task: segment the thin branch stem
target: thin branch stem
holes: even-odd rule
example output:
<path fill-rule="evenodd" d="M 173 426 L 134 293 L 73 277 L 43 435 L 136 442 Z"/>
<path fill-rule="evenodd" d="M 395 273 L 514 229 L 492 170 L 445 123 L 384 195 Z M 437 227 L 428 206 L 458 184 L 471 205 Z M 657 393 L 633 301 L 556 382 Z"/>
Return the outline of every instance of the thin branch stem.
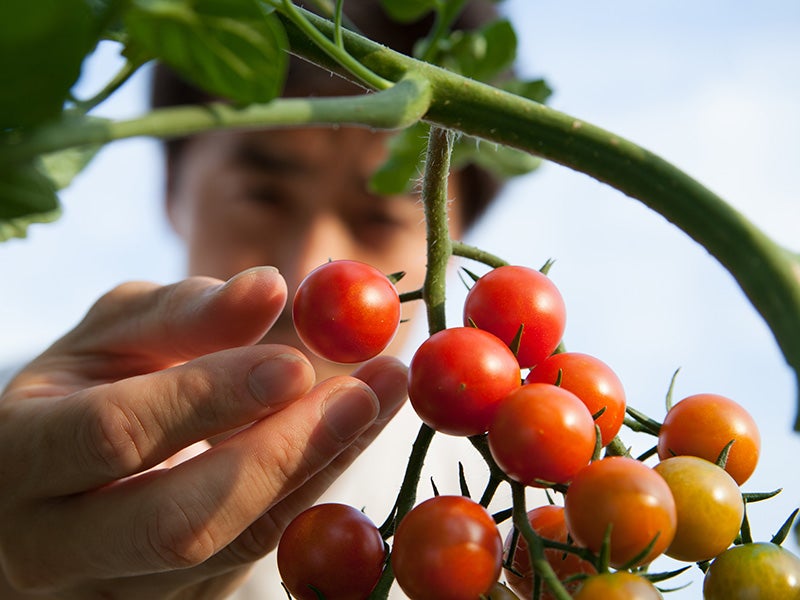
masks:
<path fill-rule="evenodd" d="M 105 87 L 94 96 L 85 100 L 75 100 L 74 104 L 77 109 L 84 113 L 88 112 L 103 102 L 121 87 L 138 69 L 143 63 L 127 60 L 124 64 L 111 80 L 107 83 Z"/>

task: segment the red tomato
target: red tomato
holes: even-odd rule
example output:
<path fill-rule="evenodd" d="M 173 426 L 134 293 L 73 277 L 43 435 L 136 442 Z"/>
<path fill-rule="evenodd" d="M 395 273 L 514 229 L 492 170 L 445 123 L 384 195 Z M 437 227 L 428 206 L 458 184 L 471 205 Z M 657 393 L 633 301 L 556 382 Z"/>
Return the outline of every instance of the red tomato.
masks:
<path fill-rule="evenodd" d="M 697 562 L 712 559 L 729 547 L 739 533 L 744 513 L 744 502 L 739 488 L 732 476 L 715 464 L 695 456 L 679 456 L 665 459 L 653 468 L 664 478 L 671 490 L 676 503 L 677 517 L 677 527 L 675 537 L 665 553 L 673 558 L 688 562 Z"/>
<path fill-rule="evenodd" d="M 585 580 L 578 593 L 574 595 L 574 600 L 662 600 L 663 596 L 654 585 L 644 578 L 626 571 L 619 571 L 612 573 L 607 573 L 596 575 Z"/>
<path fill-rule="evenodd" d="M 413 508 L 399 523 L 394 538 L 391 563 L 398 584 L 411 600 L 477 600 L 482 594 L 486 594 L 498 580 L 502 562 L 502 539 L 492 517 L 480 504 L 462 496 L 438 496 L 427 500 Z"/>
<path fill-rule="evenodd" d="M 568 543 L 568 533 L 565 521 L 563 507 L 552 505 L 545 505 L 532 509 L 527 513 L 530 524 L 541 538 L 562 543 Z M 533 598 L 533 575 L 527 543 L 523 537 L 519 535 L 510 568 L 505 570 L 506 580 L 515 592 L 525 598 Z M 545 557 L 557 576 L 562 581 L 576 574 L 596 574 L 595 566 L 574 554 L 550 548 L 545 550 Z M 543 584 L 539 600 L 555 600 L 548 588 Z M 566 590 L 572 594 L 581 586 L 578 580 L 565 583 Z M 504 548 L 506 555 L 508 555 L 513 537 L 512 532 L 507 536 Z"/>
<path fill-rule="evenodd" d="M 587 407 L 592 416 L 604 408 L 603 413 L 595 421 L 601 431 L 603 445 L 607 445 L 618 433 L 624 420 L 626 407 L 626 396 L 621 381 L 608 365 L 591 355 L 573 352 L 565 352 L 550 356 L 533 368 L 525 379 L 526 384 L 537 382 L 555 384 L 561 371 L 561 387 L 575 394 Z"/>
<path fill-rule="evenodd" d="M 677 455 L 687 455 L 698 456 L 714 463 L 726 445 L 732 440 L 734 441 L 729 453 L 725 469 L 740 486 L 748 479 L 755 469 L 760 454 L 760 435 L 755 421 L 744 408 L 729 398 L 714 394 L 697 394 L 686 398 L 675 404 L 667 414 L 658 437 L 658 455 L 661 460 Z"/>
<path fill-rule="evenodd" d="M 711 564 L 704 577 L 703 596 L 705 600 L 747 600 L 755 598 L 769 600 L 795 600 L 800 598 L 800 558 L 778 545 L 763 542 L 744 544 L 730 548 L 717 557 Z"/>
<path fill-rule="evenodd" d="M 593 462 L 576 474 L 566 494 L 565 503 L 565 516 L 568 529 L 577 544 L 590 548 L 594 552 L 600 551 L 608 527 L 611 526 L 610 551 L 610 564 L 616 568 L 626 565 L 647 548 L 655 537 L 655 542 L 651 551 L 636 564 L 646 564 L 665 551 L 674 538 L 677 521 L 675 501 L 668 485 L 660 475 L 642 462 L 626 457 L 609 457 Z"/>
<path fill-rule="evenodd" d="M 491 453 L 498 466 L 511 478 L 525 485 L 536 486 L 542 482 L 566 483 L 591 460 L 596 442 L 596 433 L 592 417 L 585 405 L 573 393 L 551 384 L 535 383 L 519 387 L 502 400 L 488 431 L 488 442 Z"/>
<path fill-rule="evenodd" d="M 503 342 L 488 332 L 469 327 L 463 327 L 441 330 L 430 337 L 418 348 L 409 365 L 408 378 L 408 391 L 410 402 L 421 419 L 432 428 L 451 435 L 469 436 L 484 433 L 493 419 L 499 403 L 510 392 L 521 385 L 521 376 L 519 366 L 512 352 Z"/>
<path fill-rule="evenodd" d="M 386 557 L 385 544 L 377 528 L 367 516 L 353 507 L 341 504 L 321 504 L 312 507 L 301 513 L 291 522 L 282 535 L 277 550 L 277 562 L 282 581 L 297 600 L 318 600 L 317 590 L 328 600 L 363 600 L 369 595 L 381 576 Z"/>
<path fill-rule="evenodd" d="M 465 301 L 463 313 L 465 327 L 473 323 L 479 328 L 493 333 L 510 346 L 522 324 L 524 328 L 517 356 L 520 366 L 526 368 L 536 365 L 552 353 L 560 342 L 565 329 L 566 311 L 563 299 L 555 284 L 545 275 L 531 268 L 520 266 L 503 266 L 494 269 L 481 277 L 470 290 Z"/>
<path fill-rule="evenodd" d="M 382 273 L 370 265 L 351 260 L 339 260 L 324 264 L 312 271 L 299 285 L 293 303 L 293 319 L 297 334 L 310 351 L 325 359 L 340 363 L 353 363 L 365 361 L 377 355 L 385 349 L 395 336 L 399 325 L 401 312 L 398 292 L 390 280 Z"/>

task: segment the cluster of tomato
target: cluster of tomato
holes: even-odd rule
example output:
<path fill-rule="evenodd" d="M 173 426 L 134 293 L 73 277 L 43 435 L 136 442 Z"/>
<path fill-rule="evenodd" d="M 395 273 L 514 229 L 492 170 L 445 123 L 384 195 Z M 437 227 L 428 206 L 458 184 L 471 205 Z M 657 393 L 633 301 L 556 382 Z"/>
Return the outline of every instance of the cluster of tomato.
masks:
<path fill-rule="evenodd" d="M 659 590 L 636 570 L 663 553 L 678 560 L 708 565 L 703 592 L 706 600 L 730 599 L 767 581 L 775 598 L 800 598 L 800 559 L 775 544 L 736 544 L 745 511 L 740 485 L 751 476 L 759 457 L 759 431 L 749 414 L 732 400 L 715 394 L 696 394 L 676 403 L 656 430 L 658 463 L 652 467 L 620 452 L 599 452 L 616 439 L 626 415 L 626 399 L 621 381 L 605 363 L 591 355 L 557 350 L 565 329 L 565 304 L 557 288 L 545 274 L 527 267 L 505 266 L 491 270 L 472 285 L 464 304 L 464 326 L 440 330 L 421 344 L 409 365 L 408 398 L 422 421 L 438 432 L 461 436 L 485 436 L 492 459 L 510 481 L 523 486 L 555 488 L 565 493 L 563 506 L 547 504 L 527 512 L 533 531 L 548 543 L 542 556 L 575 599 L 661 598 Z M 495 521 L 483 506 L 467 497 L 441 495 L 420 503 L 402 517 L 395 531 L 389 560 L 398 584 L 411 600 L 515 597 L 509 588 L 496 586 L 504 565 L 509 586 L 523 597 L 534 598 L 534 575 L 525 538 L 513 532 L 503 543 Z M 295 328 L 310 350 L 336 362 L 358 362 L 380 353 L 394 337 L 400 318 L 399 297 L 391 281 L 370 266 L 350 261 L 333 261 L 315 270 L 299 287 L 294 304 Z M 351 507 L 325 503 L 300 514 L 286 530 L 278 548 L 278 565 L 287 588 L 300 600 L 368 598 L 387 564 L 388 549 L 377 527 L 361 512 Z M 741 568 L 743 564 L 759 565 L 757 573 Z M 336 546 L 336 556 L 316 549 Z M 555 597 L 544 588 L 536 598 Z M 762 558 L 742 560 L 742 552 Z M 766 567 L 778 572 L 765 578 Z"/>

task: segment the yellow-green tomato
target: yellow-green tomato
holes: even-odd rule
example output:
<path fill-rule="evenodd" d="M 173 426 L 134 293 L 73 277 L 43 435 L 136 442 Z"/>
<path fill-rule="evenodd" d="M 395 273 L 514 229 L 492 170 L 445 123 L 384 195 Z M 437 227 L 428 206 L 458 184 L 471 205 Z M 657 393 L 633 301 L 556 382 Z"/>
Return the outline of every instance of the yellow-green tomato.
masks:
<path fill-rule="evenodd" d="M 618 571 L 611 573 L 604 573 L 587 578 L 578 592 L 573 596 L 574 600 L 663 600 L 663 597 L 654 585 L 644 578 L 626 571 Z"/>
<path fill-rule="evenodd" d="M 800 558 L 780 546 L 771 543 L 761 542 L 735 546 L 720 554 L 711 564 L 705 575 L 703 586 L 703 600 L 800 600 Z"/>
<path fill-rule="evenodd" d="M 721 467 L 702 458 L 691 456 L 676 456 L 662 461 L 653 468 L 666 480 L 676 503 L 677 525 L 675 536 L 665 553 L 676 559 L 689 562 L 697 562 L 712 559 L 729 547 L 739 533 L 744 513 L 744 504 L 740 489 L 733 478 Z"/>

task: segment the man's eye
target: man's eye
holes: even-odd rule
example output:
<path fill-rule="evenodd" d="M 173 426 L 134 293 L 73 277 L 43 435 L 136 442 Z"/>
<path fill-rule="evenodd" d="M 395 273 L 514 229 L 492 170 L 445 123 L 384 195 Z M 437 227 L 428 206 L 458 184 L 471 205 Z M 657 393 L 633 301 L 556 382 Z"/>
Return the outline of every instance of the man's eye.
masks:
<path fill-rule="evenodd" d="M 283 195 L 280 191 L 272 188 L 262 188 L 260 187 L 247 190 L 246 195 L 247 199 L 264 206 L 282 206 L 285 202 Z"/>

